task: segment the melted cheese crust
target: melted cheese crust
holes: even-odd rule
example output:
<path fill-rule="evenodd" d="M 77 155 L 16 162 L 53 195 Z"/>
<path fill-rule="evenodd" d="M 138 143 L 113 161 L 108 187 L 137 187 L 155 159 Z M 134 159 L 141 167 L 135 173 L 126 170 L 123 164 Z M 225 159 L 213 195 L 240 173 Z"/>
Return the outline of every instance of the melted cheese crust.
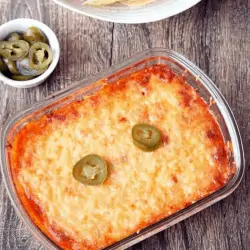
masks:
<path fill-rule="evenodd" d="M 231 174 L 225 144 L 219 127 L 208 106 L 191 86 L 163 65 L 156 65 L 141 70 L 127 77 L 106 85 L 96 93 L 80 101 L 72 102 L 38 119 L 27 124 L 14 136 L 12 144 L 8 149 L 10 164 L 17 192 L 22 203 L 31 218 L 41 230 L 63 249 L 102 249 L 188 206 L 222 187 L 228 180 Z M 98 154 L 112 164 L 109 177 L 102 186 L 89 186 L 81 184 L 74 179 L 72 173 L 73 166 L 81 157 L 93 153 Z M 131 137 L 131 128 L 138 123 L 150 123 L 162 131 L 163 139 L 161 147 L 153 152 L 144 152 L 134 146 Z"/>

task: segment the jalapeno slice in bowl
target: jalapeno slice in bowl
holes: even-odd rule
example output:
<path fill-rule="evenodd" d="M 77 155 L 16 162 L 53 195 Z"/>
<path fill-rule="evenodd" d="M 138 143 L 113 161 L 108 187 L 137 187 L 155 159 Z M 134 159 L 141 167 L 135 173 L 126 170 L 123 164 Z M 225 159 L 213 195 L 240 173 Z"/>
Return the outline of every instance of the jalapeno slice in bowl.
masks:
<path fill-rule="evenodd" d="M 3 58 L 4 63 L 6 64 L 9 70 L 12 74 L 16 75 L 20 74 L 16 66 L 16 63 L 6 58 Z"/>
<path fill-rule="evenodd" d="M 33 44 L 37 42 L 41 42 L 45 43 L 47 40 L 43 33 L 37 28 L 35 27 L 30 27 L 24 32 L 23 36 L 25 41 L 26 40 L 28 43 Z"/>
<path fill-rule="evenodd" d="M 0 44 L 0 55 L 12 61 L 15 61 L 23 59 L 28 54 L 29 50 L 29 45 L 26 41 L 22 40 L 18 40 L 16 41 L 11 41 L 13 42 L 7 41 L 1 41 Z"/>
<path fill-rule="evenodd" d="M 95 154 L 91 154 L 84 157 L 75 164 L 73 168 L 73 177 L 79 182 L 83 184 L 92 185 L 97 185 L 101 184 L 106 180 L 108 173 L 108 168 L 107 163 L 103 158 L 98 155 Z"/>
<path fill-rule="evenodd" d="M 21 34 L 20 36 L 19 34 L 14 32 L 15 33 L 11 33 L 9 36 L 8 41 L 11 42 L 15 41 L 22 40 Z"/>
<path fill-rule="evenodd" d="M 151 125 L 147 124 L 137 124 L 133 127 L 132 132 L 132 136 L 135 147 L 136 146 L 140 149 L 146 152 L 148 152 L 156 150 L 159 146 L 162 140 L 162 137 L 160 131 L 155 127 Z"/>
<path fill-rule="evenodd" d="M 36 70 L 40 70 L 45 68 L 49 66 L 52 61 L 53 57 L 52 52 L 49 46 L 45 43 L 41 42 L 37 42 L 32 45 L 29 54 L 29 61 L 30 67 Z"/>
<path fill-rule="evenodd" d="M 4 61 L 2 57 L 0 57 L 0 72 L 4 72 L 8 70 L 8 68 Z"/>
<path fill-rule="evenodd" d="M 25 81 L 30 80 L 34 78 L 34 76 L 19 75 L 11 75 L 11 79 L 18 81 Z"/>
<path fill-rule="evenodd" d="M 36 70 L 31 68 L 29 64 L 29 60 L 27 57 L 21 60 L 16 61 L 16 66 L 18 70 L 21 75 L 30 76 L 36 76 L 40 75 L 45 72 L 48 68 L 49 67 L 43 68 L 45 69 Z"/>

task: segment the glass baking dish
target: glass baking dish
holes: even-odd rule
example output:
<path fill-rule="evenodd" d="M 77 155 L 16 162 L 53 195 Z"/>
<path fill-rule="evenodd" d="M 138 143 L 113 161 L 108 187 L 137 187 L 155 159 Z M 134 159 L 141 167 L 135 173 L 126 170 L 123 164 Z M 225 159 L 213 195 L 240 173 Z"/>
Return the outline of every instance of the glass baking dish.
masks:
<path fill-rule="evenodd" d="M 157 64 L 165 64 L 175 73 L 183 76 L 185 80 L 199 92 L 199 94 L 206 102 L 211 104 L 210 108 L 216 117 L 221 129 L 224 139 L 231 147 L 231 152 L 230 159 L 231 167 L 235 168 L 235 174 L 224 187 L 201 200 L 174 214 L 144 229 L 139 232 L 108 247 L 106 250 L 117 249 L 124 249 L 157 233 L 200 211 L 218 201 L 224 198 L 234 191 L 241 181 L 244 171 L 244 156 L 243 147 L 239 131 L 231 110 L 224 98 L 212 81 L 197 67 L 181 55 L 171 50 L 163 49 L 151 49 L 138 54 L 129 59 L 94 76 L 89 77 L 81 81 L 70 87 L 55 94 L 25 110 L 19 112 L 5 123 L 2 130 L 1 139 L 1 168 L 4 181 L 7 191 L 14 207 L 31 232 L 49 249 L 59 249 L 48 237 L 41 232 L 31 220 L 19 200 L 15 190 L 15 184 L 13 182 L 9 165 L 6 148 L 20 128 L 30 121 L 38 118 L 42 115 L 68 103 L 73 101 L 78 100 L 99 90 L 103 83 L 109 83 L 138 70 L 146 66 Z"/>

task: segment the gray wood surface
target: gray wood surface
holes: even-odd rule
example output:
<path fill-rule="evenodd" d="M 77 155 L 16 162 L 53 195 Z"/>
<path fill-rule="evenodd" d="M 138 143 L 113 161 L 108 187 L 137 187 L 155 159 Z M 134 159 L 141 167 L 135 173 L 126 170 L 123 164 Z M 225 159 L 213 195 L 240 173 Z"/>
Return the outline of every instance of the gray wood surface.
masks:
<path fill-rule="evenodd" d="M 38 101 L 53 93 L 70 85 L 74 82 L 99 71 L 137 52 L 148 48 L 159 47 L 171 48 L 183 54 L 207 73 L 220 89 L 231 106 L 239 125 L 244 144 L 246 157 L 246 173 L 238 189 L 227 198 L 182 222 L 130 248 L 134 250 L 192 249 L 205 250 L 245 250 L 250 249 L 250 126 L 250 84 L 249 80 L 250 36 L 250 5 L 249 0 L 204 0 L 190 10 L 169 19 L 154 23 L 138 25 L 115 24 L 91 19 L 59 7 L 50 0 L 0 0 L 0 25 L 12 19 L 22 17 L 29 17 L 43 21 L 53 29 L 58 36 L 61 47 L 61 57 L 57 68 L 48 81 L 38 87 L 27 89 L 17 89 L 7 86 L 0 82 L 0 127 L 7 118 L 20 109 Z M 33 237 L 14 211 L 8 197 L 1 176 L 0 179 L 0 250 L 29 250 L 44 249 L 38 241 Z"/>

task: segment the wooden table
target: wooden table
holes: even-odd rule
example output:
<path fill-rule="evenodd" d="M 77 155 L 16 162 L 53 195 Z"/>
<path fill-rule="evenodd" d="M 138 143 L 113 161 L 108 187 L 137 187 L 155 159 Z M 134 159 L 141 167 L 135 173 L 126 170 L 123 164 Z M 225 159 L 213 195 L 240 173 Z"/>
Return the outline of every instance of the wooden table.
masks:
<path fill-rule="evenodd" d="M 173 49 L 183 54 L 197 65 L 210 76 L 225 96 L 231 107 L 238 122 L 244 144 L 246 157 L 246 173 L 239 187 L 231 196 L 186 220 L 136 245 L 130 249 L 157 250 L 161 249 L 228 250 L 244 250 L 250 249 L 250 118 L 249 43 L 250 39 L 249 14 L 249 0 L 204 0 L 196 6 L 181 14 L 159 22 L 139 25 L 133 25 L 115 24 L 92 19 L 59 7 L 50 0 L 0 0 L 0 25 L 14 18 L 27 17 L 41 20 L 52 28 L 58 36 L 61 47 L 61 57 L 57 68 L 48 81 L 38 87 L 27 89 L 17 89 L 7 86 L 0 82 L 0 128 L 5 120 L 19 110 L 40 100 L 53 93 L 70 85 L 74 82 L 117 63 L 124 58 L 128 57 L 139 51 L 155 47 L 164 47 Z M 14 250 L 18 249 L 29 250 L 45 249 L 31 234 L 23 223 L 18 217 L 10 202 L 3 184 L 0 178 L 0 250 Z"/>

